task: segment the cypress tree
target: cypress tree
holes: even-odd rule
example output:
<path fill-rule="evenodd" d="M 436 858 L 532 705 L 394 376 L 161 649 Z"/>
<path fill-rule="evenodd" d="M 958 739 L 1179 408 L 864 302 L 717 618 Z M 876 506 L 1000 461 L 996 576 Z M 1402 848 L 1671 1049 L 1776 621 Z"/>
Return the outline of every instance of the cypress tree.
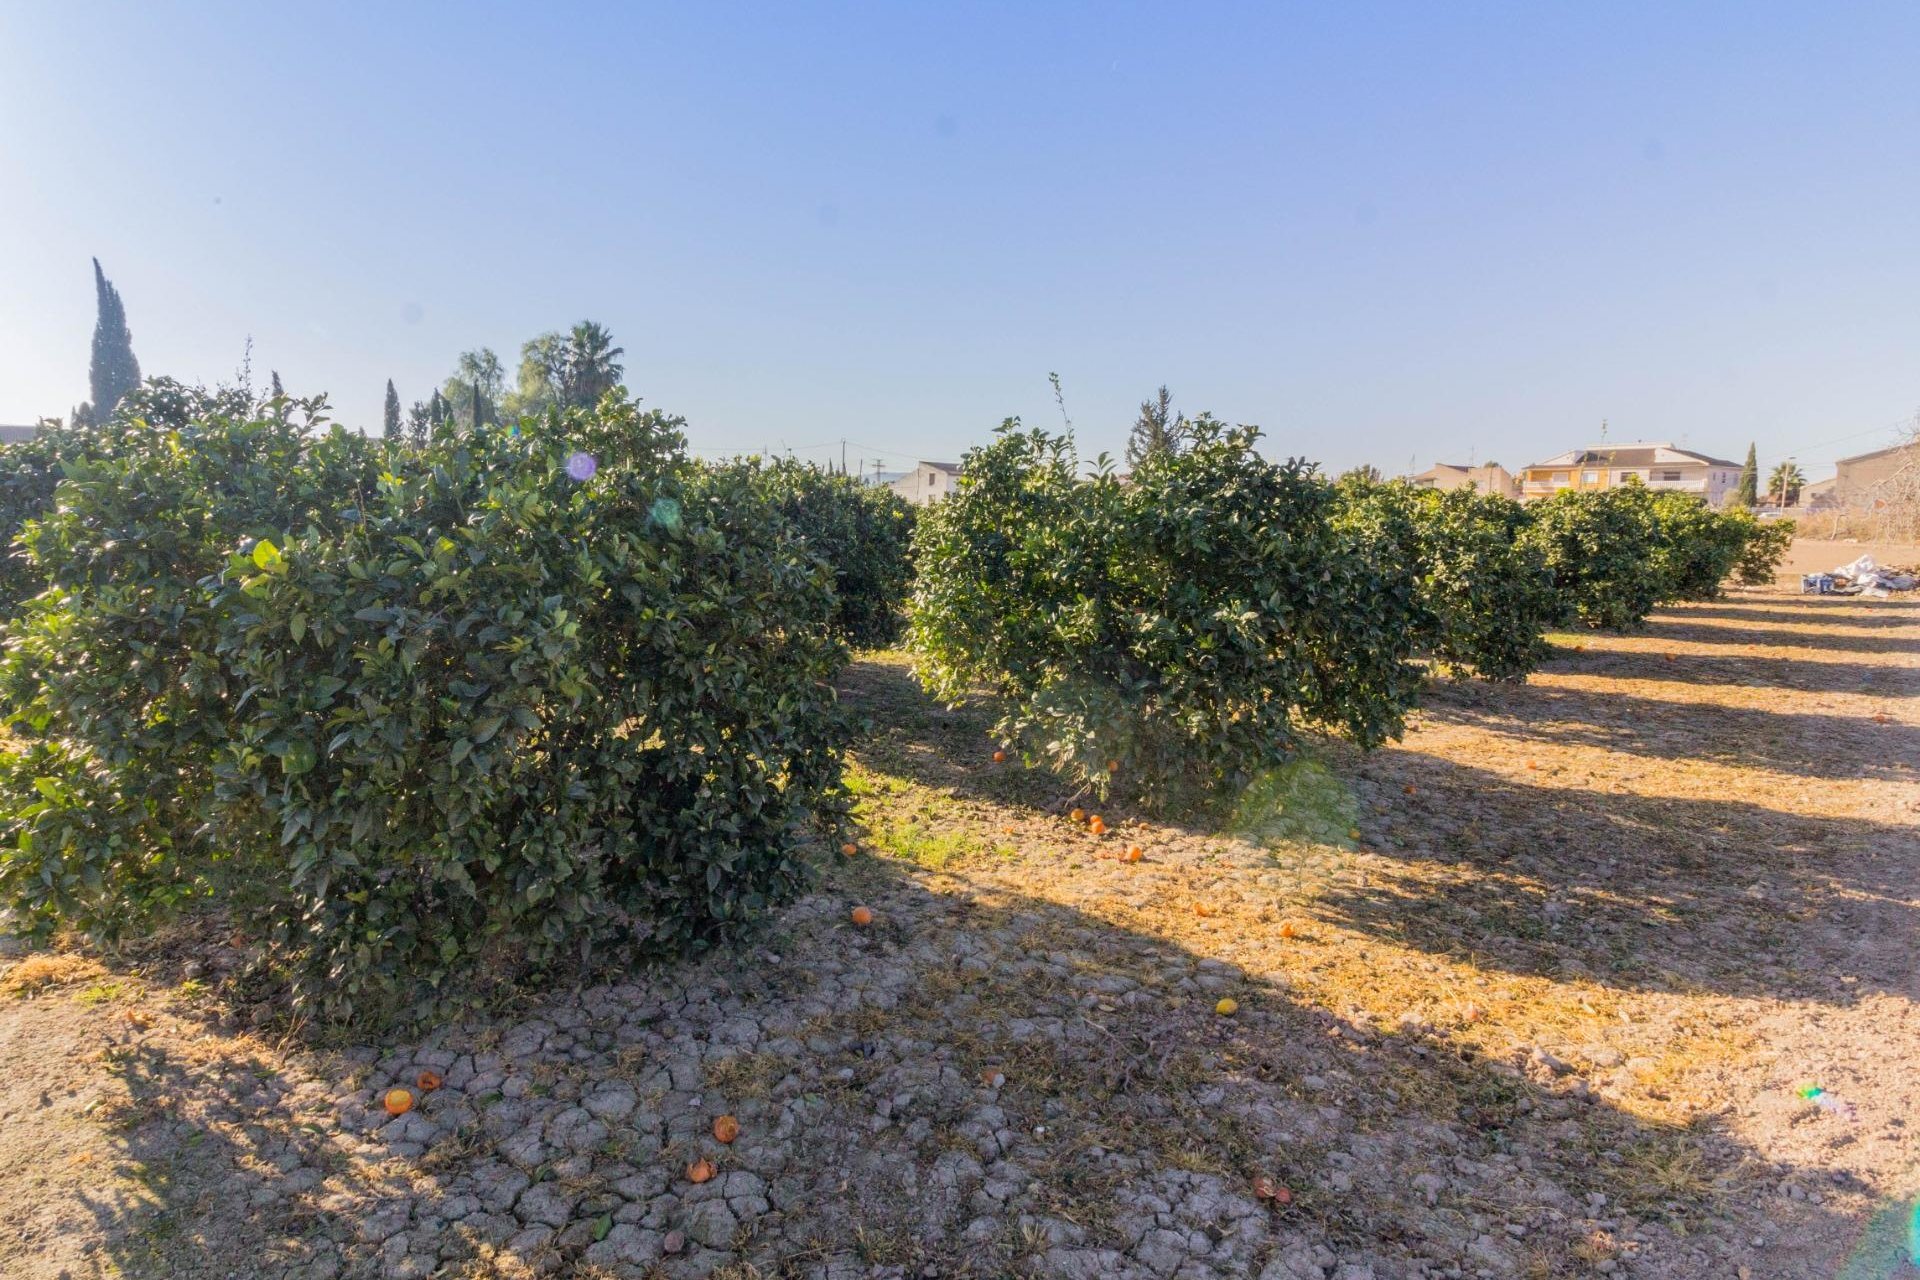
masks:
<path fill-rule="evenodd" d="M 1758 493 L 1758 477 L 1757 452 L 1754 444 L 1750 443 L 1746 459 L 1738 478 L 1733 498 L 1735 503 L 1750 508 L 1757 505 Z"/>
<path fill-rule="evenodd" d="M 91 399 L 87 415 L 91 421 L 105 421 L 125 394 L 139 386 L 141 378 L 138 362 L 133 352 L 123 304 L 117 291 L 104 275 L 96 257 L 93 262 L 96 279 L 97 319 L 92 341 L 90 372 Z"/>
<path fill-rule="evenodd" d="M 283 386 L 277 370 L 270 371 L 272 397 L 281 397 L 285 395 Z"/>
<path fill-rule="evenodd" d="M 386 385 L 384 409 L 383 438 L 392 441 L 399 439 L 401 434 L 401 404 L 392 380 L 388 379 Z"/>

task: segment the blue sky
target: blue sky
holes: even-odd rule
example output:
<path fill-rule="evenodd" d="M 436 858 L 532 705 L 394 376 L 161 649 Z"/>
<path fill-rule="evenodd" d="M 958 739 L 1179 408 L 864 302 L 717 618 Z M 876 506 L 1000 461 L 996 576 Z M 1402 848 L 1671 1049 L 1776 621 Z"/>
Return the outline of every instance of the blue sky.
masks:
<path fill-rule="evenodd" d="M 0 10 L 0 422 L 62 413 L 85 396 L 95 254 L 123 293 L 143 368 L 198 380 L 231 378 L 250 334 L 256 372 L 279 369 L 291 391 L 329 393 L 343 422 L 376 424 L 385 380 L 422 399 L 465 347 L 491 345 L 511 366 L 525 337 L 590 316 L 616 332 L 635 392 L 689 418 L 692 444 L 708 453 L 774 448 L 888 461 L 956 455 L 1009 415 L 1058 424 L 1047 372 L 1058 370 L 1085 453 L 1119 449 L 1139 399 L 1165 381 L 1182 407 L 1264 426 L 1270 452 L 1400 471 L 1436 460 L 1526 462 L 1593 439 L 1668 439 L 1735 458 L 1755 439 L 1767 464 L 1791 451 L 1815 476 L 1835 457 L 1880 446 L 1920 402 L 1920 7 L 1908 5 L 1313 5 L 358 6 L 28 4 Z"/>

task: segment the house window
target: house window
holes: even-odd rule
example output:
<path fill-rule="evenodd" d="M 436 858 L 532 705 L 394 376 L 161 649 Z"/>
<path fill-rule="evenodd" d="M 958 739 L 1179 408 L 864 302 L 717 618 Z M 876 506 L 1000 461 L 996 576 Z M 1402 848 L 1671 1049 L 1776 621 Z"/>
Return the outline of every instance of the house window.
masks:
<path fill-rule="evenodd" d="M 1618 472 L 1617 477 L 1618 481 L 1623 482 L 1636 478 L 1638 473 L 1634 471 L 1628 470 Z"/>
<path fill-rule="evenodd" d="M 1662 481 L 1671 482 L 1679 482 L 1682 478 L 1682 472 L 1678 470 L 1665 470 L 1658 473 L 1657 478 Z"/>
<path fill-rule="evenodd" d="M 1551 474 L 1551 482 L 1557 484 L 1567 484 L 1569 473 L 1566 472 L 1556 471 Z"/>
<path fill-rule="evenodd" d="M 1582 474 L 1582 484 L 1594 484 L 1598 482 L 1598 473 L 1594 471 L 1584 471 Z"/>

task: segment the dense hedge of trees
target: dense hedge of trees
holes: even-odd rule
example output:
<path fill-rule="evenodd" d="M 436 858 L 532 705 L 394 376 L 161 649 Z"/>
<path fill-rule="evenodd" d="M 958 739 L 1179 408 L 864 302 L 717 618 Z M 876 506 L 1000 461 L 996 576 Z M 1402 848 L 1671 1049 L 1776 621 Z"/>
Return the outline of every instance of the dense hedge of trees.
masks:
<path fill-rule="evenodd" d="M 1335 520 L 1335 492 L 1306 463 L 1270 463 L 1255 450 L 1253 429 L 1231 428 L 1204 416 L 1189 423 L 1189 447 L 1148 454 L 1124 485 L 1109 470 L 1083 481 L 1071 438 L 1005 425 L 992 446 L 969 453 L 959 493 L 923 514 L 915 540 L 917 582 L 909 634 L 922 678 L 935 693 L 952 699 L 982 684 L 1006 698 L 1002 736 L 1101 789 L 1115 773 L 1151 799 L 1232 782 L 1289 754 L 1303 721 L 1331 726 L 1368 745 L 1396 735 L 1418 679 L 1407 622 L 1415 587 L 1407 568 L 1371 555 L 1371 532 Z"/>
<path fill-rule="evenodd" d="M 912 578 L 910 546 L 916 508 L 887 486 L 866 484 L 850 476 L 792 459 L 755 459 L 738 460 L 720 465 L 766 496 L 788 519 L 833 571 L 837 595 L 833 625 L 850 644 L 862 648 L 884 647 L 899 640 Z"/>
<path fill-rule="evenodd" d="M 1071 439 L 1006 424 L 992 445 L 968 454 L 958 492 L 923 515 L 914 541 L 917 581 L 909 638 L 924 683 L 949 700 L 983 686 L 1003 698 L 1002 738 L 1103 793 L 1115 776 L 1150 803 L 1239 785 L 1290 754 L 1304 726 L 1332 729 L 1367 747 L 1398 735 L 1425 675 L 1419 663 L 1491 679 L 1523 679 L 1546 655 L 1545 632 L 1559 626 L 1638 627 L 1659 602 L 1710 598 L 1733 569 L 1769 574 L 1785 543 L 1762 538 L 1750 514 L 1714 512 L 1695 499 L 1637 487 L 1564 494 L 1530 507 L 1475 491 L 1425 492 L 1359 472 L 1331 484 L 1303 462 L 1271 463 L 1256 452 L 1253 428 L 1229 428 L 1204 415 L 1184 424 L 1180 442 L 1143 452 L 1125 484 L 1103 465 L 1085 479 Z"/>
<path fill-rule="evenodd" d="M 504 948 L 523 962 L 698 946 L 723 935 L 801 883 L 804 846 L 841 813 L 842 724 L 831 683 L 847 653 L 829 627 L 837 604 L 830 570 L 750 475 L 689 462 L 678 421 L 618 399 L 404 448 L 320 424 L 317 403 L 243 404 L 173 388 L 130 395 L 106 447 L 65 456 L 57 501 L 26 529 L 27 573 L 47 583 L 10 625 L 0 681 L 19 741 L 0 758 L 0 898 L 25 926 L 126 933 L 200 901 L 222 903 L 288 975 L 299 997 L 336 1016 L 414 999 Z"/>
<path fill-rule="evenodd" d="M 1322 729 L 1370 748 L 1399 734 L 1430 667 L 1492 679 L 1520 679 L 1539 664 L 1554 626 L 1637 627 L 1660 601 L 1710 598 L 1728 576 L 1769 581 L 1792 531 L 1632 485 L 1521 505 L 1470 491 L 1428 493 L 1359 472 L 1331 483 L 1307 463 L 1263 458 L 1255 429 L 1181 417 L 1124 481 L 1101 458 L 1087 478 L 1070 438 L 1005 424 L 991 446 L 969 453 L 958 494 L 919 515 L 890 492 L 793 462 L 700 464 L 687 457 L 680 422 L 609 392 L 593 405 L 555 403 L 508 426 L 451 413 L 424 439 L 375 438 L 328 427 L 320 402 L 155 381 L 127 394 L 106 422 L 54 429 L 0 452 L 0 518 L 10 545 L 0 569 L 0 695 L 13 739 L 0 757 L 0 903 L 27 929 L 123 934 L 205 902 L 226 907 L 300 998 L 332 1017 L 416 1002 L 478 963 L 537 966 L 576 956 L 687 950 L 722 937 L 803 882 L 806 847 L 841 820 L 843 721 L 832 684 L 852 645 L 892 643 L 905 616 L 922 681 L 950 700 L 983 686 L 1002 696 L 1004 739 L 1103 792 L 1115 780 L 1148 803 L 1181 802 L 1243 787 Z"/>

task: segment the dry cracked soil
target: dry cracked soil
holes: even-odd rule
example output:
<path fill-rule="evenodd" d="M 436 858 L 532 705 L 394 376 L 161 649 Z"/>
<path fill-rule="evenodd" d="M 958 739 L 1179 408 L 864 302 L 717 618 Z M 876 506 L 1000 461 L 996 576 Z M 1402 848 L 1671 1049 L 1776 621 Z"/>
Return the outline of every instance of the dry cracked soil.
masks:
<path fill-rule="evenodd" d="M 1252 788 L 1225 820 L 1181 827 L 1109 810 L 1104 839 L 1067 816 L 1079 798 L 1044 770 L 991 762 L 990 707 L 930 704 L 898 654 L 868 655 L 848 672 L 845 694 L 874 724 L 851 769 L 866 841 L 741 946 L 691 962 L 539 994 L 506 1011 L 352 1046 L 273 1036 L 222 995 L 235 956 L 215 934 L 149 957 L 6 948 L 0 984 L 0 1275 L 54 1277 L 1081 1277 L 1409 1280 L 1414 1277 L 1910 1277 L 1917 1177 L 1916 861 L 1920 861 L 1920 607 L 1901 601 L 1811 600 L 1776 589 L 1661 612 L 1642 634 L 1559 636 L 1555 659 L 1524 686 L 1438 680 L 1405 740 L 1368 757 L 1328 744 Z M 396 1085 L 420 1096 L 396 1119 L 379 1102 Z M 738 1117 L 738 1139 L 715 1141 L 719 1115 Z"/>

